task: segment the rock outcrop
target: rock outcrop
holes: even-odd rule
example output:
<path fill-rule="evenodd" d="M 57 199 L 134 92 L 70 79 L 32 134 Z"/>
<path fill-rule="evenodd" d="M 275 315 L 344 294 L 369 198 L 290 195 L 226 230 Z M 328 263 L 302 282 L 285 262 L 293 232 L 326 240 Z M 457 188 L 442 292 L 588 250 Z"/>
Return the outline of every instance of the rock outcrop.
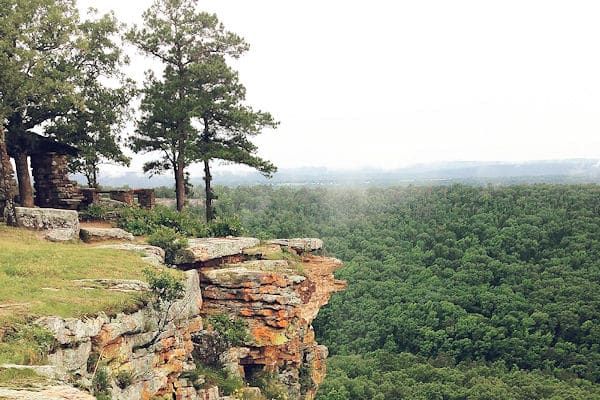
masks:
<path fill-rule="evenodd" d="M 46 239 L 57 242 L 74 240 L 78 240 L 79 236 L 80 227 L 78 215 L 77 211 L 47 208 L 37 208 L 15 207 L 16 220 L 15 222 L 17 226 L 40 231 L 46 231 Z"/>
<path fill-rule="evenodd" d="M 184 269 L 199 268 L 210 265 L 218 265 L 224 262 L 240 260 L 244 249 L 257 246 L 260 242 L 257 238 L 237 237 L 229 237 L 227 238 L 206 238 L 192 239 L 188 240 L 188 246 L 177 253 L 175 258 L 175 262 L 180 268 Z"/>
<path fill-rule="evenodd" d="M 175 394 L 178 399 L 198 400 L 196 391 L 187 380 L 180 377 L 183 372 L 195 368 L 191 358 L 193 346 L 192 335 L 202 329 L 202 319 L 200 315 L 202 300 L 200 293 L 198 274 L 194 271 L 188 271 L 184 297 L 176 302 L 167 310 L 156 310 L 151 307 L 145 307 L 132 314 L 120 314 L 112 318 L 103 315 L 85 320 L 72 318 L 46 317 L 40 319 L 35 323 L 51 331 L 60 346 L 49 357 L 49 363 L 60 369 L 62 373 L 74 377 L 82 386 L 90 386 L 99 368 L 105 368 L 110 382 L 110 394 L 114 400 L 148 399 Z M 118 385 L 118 375 L 127 377 L 127 385 Z"/>
<path fill-rule="evenodd" d="M 83 241 L 87 243 L 99 242 L 106 241 L 133 241 L 134 237 L 131 233 L 119 228 L 103 228 L 85 227 L 80 228 L 80 236 Z"/>
<path fill-rule="evenodd" d="M 199 268 L 204 302 L 202 313 L 206 315 L 225 314 L 241 318 L 248 324 L 251 340 L 245 346 L 232 349 L 225 356 L 227 368 L 231 371 L 237 371 L 246 380 L 258 373 L 267 373 L 273 375 L 286 387 L 291 399 L 313 399 L 320 384 L 325 376 L 327 348 L 316 344 L 312 323 L 320 308 L 327 303 L 332 293 L 345 289 L 345 283 L 334 278 L 333 272 L 343 265 L 338 259 L 310 255 L 310 249 L 319 250 L 323 245 L 313 239 L 296 239 L 292 241 L 272 241 L 269 245 L 242 250 L 246 260 L 214 266 L 205 264 Z M 273 256 L 277 250 L 282 251 L 279 245 L 286 251 L 284 259 L 274 260 L 261 258 Z M 296 251 L 288 254 L 289 249 Z"/>
<path fill-rule="evenodd" d="M 317 239 L 278 240 L 263 244 L 253 238 L 190 239 L 189 246 L 178 254 L 179 268 L 185 270 L 186 282 L 183 297 L 162 308 L 152 304 L 142 305 L 138 311 L 109 317 L 103 314 L 86 319 L 51 317 L 40 318 L 36 324 L 50 331 L 58 344 L 48 358 L 54 380 L 77 382 L 79 387 L 91 388 L 99 374 L 104 374 L 108 385 L 105 389 L 113 400 L 146 400 L 166 398 L 180 400 L 231 400 L 239 398 L 265 399 L 259 388 L 247 384 L 266 374 L 277 382 L 290 400 L 312 400 L 325 376 L 327 349 L 316 342 L 312 322 L 333 293 L 345 289 L 345 282 L 335 279 L 333 272 L 343 265 L 337 259 L 319 256 L 313 253 L 322 249 L 322 242 Z M 231 374 L 237 375 L 248 383 L 231 396 L 224 396 L 222 391 L 197 371 L 198 353 L 217 352 L 217 364 Z M 199 339 L 218 334 L 210 323 L 223 314 L 232 321 L 243 321 L 244 340 L 218 349 Z M 129 280 L 87 279 L 74 281 L 74 285 L 93 288 L 100 287 L 118 291 L 148 292 L 149 286 L 145 282 Z M 164 261 L 164 251 L 150 246 L 123 243 L 91 247 L 138 251 L 154 262 Z M 68 390 L 59 385 L 53 390 L 66 393 L 74 399 L 86 399 L 85 393 Z"/>

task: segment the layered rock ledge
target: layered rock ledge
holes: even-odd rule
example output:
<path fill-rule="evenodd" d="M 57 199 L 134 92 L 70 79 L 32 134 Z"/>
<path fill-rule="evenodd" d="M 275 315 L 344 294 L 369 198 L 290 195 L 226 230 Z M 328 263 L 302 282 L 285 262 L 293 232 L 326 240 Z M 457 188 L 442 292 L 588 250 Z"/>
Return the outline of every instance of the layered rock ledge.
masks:
<path fill-rule="evenodd" d="M 235 261 L 216 265 L 204 262 L 197 264 L 203 292 L 203 315 L 227 314 L 243 319 L 249 327 L 251 340 L 246 346 L 231 349 L 225 357 L 229 369 L 244 378 L 262 371 L 275 375 L 288 390 L 291 399 L 313 399 L 320 384 L 325 376 L 327 349 L 316 342 L 313 329 L 311 325 L 320 308 L 327 304 L 332 294 L 345 288 L 347 283 L 335 279 L 333 272 L 343 265 L 338 259 L 314 255 L 310 252 L 321 250 L 322 242 L 317 239 L 295 239 L 291 240 L 275 240 L 259 246 L 242 248 Z"/>

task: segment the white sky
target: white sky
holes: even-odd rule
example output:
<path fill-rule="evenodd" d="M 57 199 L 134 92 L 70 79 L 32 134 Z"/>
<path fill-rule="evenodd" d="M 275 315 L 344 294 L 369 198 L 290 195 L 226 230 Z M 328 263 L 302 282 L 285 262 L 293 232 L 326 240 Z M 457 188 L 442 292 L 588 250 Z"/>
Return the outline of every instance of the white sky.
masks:
<path fill-rule="evenodd" d="M 423 162 L 463 160 L 525 160 L 571 158 L 600 158 L 600 1 L 506 0 L 502 1 L 426 0 L 399 1 L 317 0 L 292 1 L 272 0 L 200 0 L 200 9 L 217 13 L 228 29 L 244 36 L 252 48 L 236 65 L 247 88 L 249 104 L 271 112 L 282 123 L 277 131 L 266 133 L 256 140 L 261 154 L 280 167 L 323 166 L 334 168 L 355 168 L 363 166 L 390 168 Z M 152 0 L 77 0 L 82 9 L 92 5 L 102 11 L 113 9 L 121 20 L 128 23 L 139 22 L 141 14 Z M 154 61 L 133 57 L 132 74 L 139 78 Z M 137 156 L 131 169 L 139 171 L 143 159 Z"/>

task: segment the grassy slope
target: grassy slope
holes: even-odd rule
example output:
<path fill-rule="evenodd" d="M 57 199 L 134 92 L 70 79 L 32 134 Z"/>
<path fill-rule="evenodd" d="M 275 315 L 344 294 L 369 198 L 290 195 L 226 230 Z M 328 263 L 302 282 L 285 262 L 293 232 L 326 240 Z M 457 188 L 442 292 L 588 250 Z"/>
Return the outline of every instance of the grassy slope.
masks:
<path fill-rule="evenodd" d="M 140 302 L 139 295 L 127 293 L 112 292 L 102 289 L 83 289 L 74 284 L 73 280 L 90 278 L 137 279 L 144 280 L 143 269 L 149 266 L 136 253 L 106 249 L 94 249 L 87 245 L 78 243 L 66 244 L 51 243 L 41 239 L 33 232 L 7 227 L 0 224 L 0 363 L 43 363 L 43 356 L 34 354 L 41 348 L 34 342 L 39 340 L 40 332 L 32 331 L 29 322 L 37 317 L 47 315 L 55 315 L 63 317 L 77 317 L 94 314 L 103 311 L 110 314 L 135 308 Z"/>

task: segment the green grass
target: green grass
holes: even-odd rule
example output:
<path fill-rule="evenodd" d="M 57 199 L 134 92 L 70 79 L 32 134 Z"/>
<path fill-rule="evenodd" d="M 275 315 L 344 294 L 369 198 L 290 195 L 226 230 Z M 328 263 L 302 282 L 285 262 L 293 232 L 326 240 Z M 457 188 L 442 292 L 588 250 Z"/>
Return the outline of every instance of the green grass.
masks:
<path fill-rule="evenodd" d="M 65 244 L 48 242 L 39 238 L 35 232 L 0 225 L 0 363 L 40 363 L 38 339 L 43 336 L 38 333 L 27 335 L 19 334 L 31 327 L 30 322 L 40 316 L 53 315 L 64 317 L 79 317 L 96 314 L 101 311 L 110 315 L 138 308 L 143 300 L 140 294 L 109 291 L 100 288 L 85 289 L 77 285 L 73 280 L 102 278 L 115 279 L 136 279 L 147 281 L 142 269 L 150 267 L 136 253 L 109 249 L 96 249 L 84 244 L 75 243 Z"/>
<path fill-rule="evenodd" d="M 35 386 L 46 383 L 49 380 L 39 375 L 34 371 L 9 368 L 0 368 L 0 387 L 8 387 L 6 386 L 23 388 Z M 3 398 L 0 396 L 0 400 Z"/>

